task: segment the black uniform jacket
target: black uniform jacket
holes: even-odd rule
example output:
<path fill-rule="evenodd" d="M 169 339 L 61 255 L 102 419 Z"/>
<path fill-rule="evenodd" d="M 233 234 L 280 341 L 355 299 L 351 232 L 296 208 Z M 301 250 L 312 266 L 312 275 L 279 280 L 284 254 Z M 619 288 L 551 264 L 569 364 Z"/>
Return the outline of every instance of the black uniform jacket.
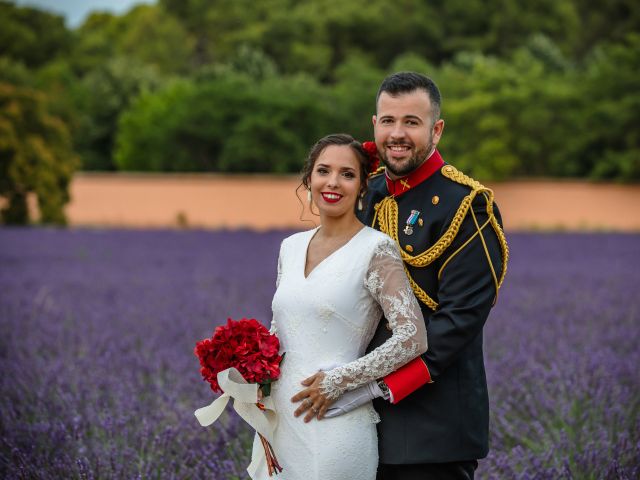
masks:
<path fill-rule="evenodd" d="M 408 464 L 450 462 L 484 458 L 488 452 L 489 406 L 483 354 L 483 327 L 496 297 L 496 286 L 487 257 L 487 250 L 497 276 L 503 268 L 502 253 L 499 237 L 489 224 L 482 231 L 486 249 L 478 235 L 459 251 L 459 248 L 478 230 L 470 211 L 464 218 L 452 243 L 437 260 L 423 268 L 408 267 L 411 277 L 438 305 L 435 311 L 420 301 L 428 332 L 428 350 L 423 356 L 433 381 L 418 389 L 396 405 L 379 398 L 373 403 L 381 418 L 378 428 L 380 464 Z M 396 197 L 398 208 L 398 238 L 400 248 L 415 255 L 435 244 L 449 227 L 459 206 L 473 188 L 450 179 L 439 170 L 423 182 Z M 389 195 L 384 173 L 371 178 L 365 208 L 360 214 L 361 221 L 372 227 L 376 204 Z M 481 227 L 488 218 L 486 196 L 477 195 L 471 206 Z M 367 352 L 383 343 L 392 334 L 386 327 L 386 320 L 382 319 Z M 419 210 L 419 219 L 410 236 L 403 232 L 412 210 Z M 500 215 L 494 204 L 495 217 L 501 225 Z"/>

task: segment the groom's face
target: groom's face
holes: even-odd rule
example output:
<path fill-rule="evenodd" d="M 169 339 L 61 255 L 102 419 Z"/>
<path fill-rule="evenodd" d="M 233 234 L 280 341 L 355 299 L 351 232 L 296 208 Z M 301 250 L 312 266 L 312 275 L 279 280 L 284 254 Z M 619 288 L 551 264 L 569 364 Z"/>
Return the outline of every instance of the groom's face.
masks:
<path fill-rule="evenodd" d="M 441 119 L 434 123 L 430 99 L 426 91 L 419 89 L 411 92 L 394 95 L 384 92 L 380 95 L 377 105 L 377 113 L 373 118 L 375 140 L 380 157 L 387 168 L 388 174 L 393 178 L 403 177 L 411 173 L 423 163 L 439 141 L 444 124 Z"/>

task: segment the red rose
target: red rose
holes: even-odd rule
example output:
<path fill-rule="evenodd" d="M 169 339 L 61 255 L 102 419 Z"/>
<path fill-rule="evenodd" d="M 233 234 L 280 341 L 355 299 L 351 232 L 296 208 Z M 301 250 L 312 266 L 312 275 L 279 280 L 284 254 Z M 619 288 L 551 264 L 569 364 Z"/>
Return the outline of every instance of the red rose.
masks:
<path fill-rule="evenodd" d="M 377 147 L 375 142 L 367 141 L 362 143 L 364 149 L 367 153 L 370 159 L 368 171 L 371 173 L 378 169 L 380 162 L 378 155 Z"/>
<path fill-rule="evenodd" d="M 249 383 L 255 383 L 266 384 L 277 379 L 280 374 L 279 366 L 284 355 L 279 355 L 280 344 L 277 336 L 270 333 L 261 323 L 254 319 L 243 319 L 236 321 L 229 318 L 226 324 L 216 327 L 212 336 L 197 343 L 194 352 L 200 361 L 201 368 L 200 372 L 204 380 L 210 383 L 212 390 L 216 392 L 222 392 L 217 381 L 217 373 L 232 367 L 236 368 Z"/>

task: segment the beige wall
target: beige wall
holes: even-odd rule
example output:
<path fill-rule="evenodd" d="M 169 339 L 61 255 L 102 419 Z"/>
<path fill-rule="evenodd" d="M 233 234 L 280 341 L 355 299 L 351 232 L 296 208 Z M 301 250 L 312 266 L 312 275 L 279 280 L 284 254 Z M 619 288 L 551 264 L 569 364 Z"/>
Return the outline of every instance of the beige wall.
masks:
<path fill-rule="evenodd" d="M 71 184 L 72 202 L 66 207 L 70 225 L 145 227 L 176 227 L 183 226 L 213 228 L 310 228 L 313 224 L 300 222 L 301 204 L 296 200 L 295 190 L 299 183 L 296 176 L 241 176 L 173 174 L 108 174 L 78 173 Z M 559 229 L 640 231 L 640 185 L 628 186 L 579 182 L 522 181 L 487 185 L 494 189 L 507 230 Z M 318 220 L 306 211 L 304 218 Z M 301 193 L 300 198 L 306 200 L 306 195 Z"/>

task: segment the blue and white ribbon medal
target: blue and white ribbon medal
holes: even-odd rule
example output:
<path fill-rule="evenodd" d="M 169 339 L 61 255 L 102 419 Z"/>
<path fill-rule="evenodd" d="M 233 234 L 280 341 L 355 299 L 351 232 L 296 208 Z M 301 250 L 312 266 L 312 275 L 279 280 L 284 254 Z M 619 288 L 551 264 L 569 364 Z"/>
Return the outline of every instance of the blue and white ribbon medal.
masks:
<path fill-rule="evenodd" d="M 412 235 L 413 231 L 413 227 L 417 221 L 420 214 L 420 211 L 416 210 L 412 210 L 410 215 L 406 222 L 406 225 L 404 229 L 404 233 L 407 235 Z"/>

